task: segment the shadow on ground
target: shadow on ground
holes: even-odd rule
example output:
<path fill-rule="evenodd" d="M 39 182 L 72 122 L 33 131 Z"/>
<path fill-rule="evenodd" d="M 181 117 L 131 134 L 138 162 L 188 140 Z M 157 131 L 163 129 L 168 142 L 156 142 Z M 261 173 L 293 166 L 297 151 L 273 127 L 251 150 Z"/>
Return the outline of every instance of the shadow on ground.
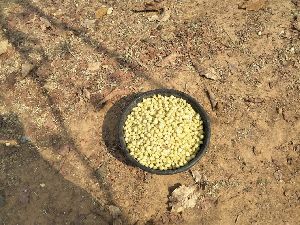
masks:
<path fill-rule="evenodd" d="M 60 130 L 60 133 L 58 137 L 53 137 L 54 142 L 59 144 L 60 139 L 72 149 L 76 152 L 76 154 L 85 165 L 91 172 L 91 173 L 97 180 L 101 191 L 105 192 L 108 204 L 117 205 L 111 193 L 111 187 L 105 184 L 102 177 L 97 176 L 97 172 L 90 161 L 85 156 L 70 133 L 62 113 L 49 92 L 44 86 L 46 81 L 44 78 L 37 73 L 38 69 L 44 64 L 48 63 L 50 60 L 41 45 L 39 45 L 38 38 L 27 34 L 10 26 L 4 12 L 4 8 L 0 8 L 0 25 L 7 39 L 19 53 L 22 59 L 35 66 L 34 67 L 27 76 L 34 81 L 40 91 L 46 99 L 51 112 Z M 107 49 L 99 42 L 88 35 L 84 29 L 72 27 L 66 23 L 60 21 L 55 18 L 45 14 L 41 9 L 37 7 L 30 1 L 24 0 L 25 1 L 15 0 L 13 1 L 4 1 L 2 4 L 16 3 L 22 6 L 27 10 L 50 21 L 52 25 L 61 30 L 73 32 L 75 36 L 79 37 L 85 44 L 95 48 L 95 51 L 100 54 L 105 54 L 114 59 L 119 63 L 133 71 L 137 75 L 149 79 L 151 82 L 156 83 L 152 79 L 138 64 L 126 61 L 124 57 L 117 53 Z M 30 56 L 36 54 L 41 55 L 41 60 L 37 61 Z M 20 148 L 32 149 L 36 150 L 34 146 L 30 145 L 26 147 L 23 144 Z M 111 153 L 116 156 L 113 149 Z M 113 146 L 115 144 L 109 144 L 109 146 Z M 110 133 L 112 129 L 108 129 Z M 161 84 L 157 83 L 155 84 L 159 85 Z"/>
<path fill-rule="evenodd" d="M 36 147 L 25 137 L 23 125 L 15 114 L 0 115 L 0 219 L 0 224 L 26 224 L 30 225 L 43 224 L 70 224 L 74 225 L 89 224 L 112 224 L 112 219 L 109 212 L 104 208 L 88 193 L 79 187 L 68 181 L 46 161 L 41 157 Z M 12 143 L 9 147 L 6 143 Z"/>
<path fill-rule="evenodd" d="M 47 103 L 54 118 L 61 131 L 60 135 L 66 143 L 71 146 L 84 164 L 91 170 L 94 175 L 96 172 L 91 163 L 82 153 L 69 131 L 69 128 L 66 126 L 64 118 L 59 108 L 54 99 L 46 88 L 44 87 L 46 80 L 41 76 L 37 72 L 40 67 L 50 61 L 42 46 L 39 45 L 38 38 L 11 27 L 5 15 L 4 10 L 0 8 L 0 25 L 2 28 L 7 39 L 18 52 L 19 52 L 22 59 L 35 66 L 34 67 L 27 76 L 34 81 L 43 95 L 47 99 Z M 36 6 L 31 1 L 25 0 L 18 0 L 10 1 L 6 0 L 2 4 L 8 4 L 15 3 L 20 5 L 28 11 L 48 20 L 52 26 L 56 27 L 61 30 L 73 32 L 73 34 L 81 39 L 83 43 L 95 49 L 96 54 L 104 54 L 113 59 L 119 64 L 131 71 L 137 76 L 147 80 L 159 88 L 164 86 L 154 79 L 138 62 L 125 60 L 126 58 L 117 52 L 109 50 L 100 42 L 89 36 L 84 28 L 72 26 L 44 13 L 43 10 Z M 125 162 L 121 155 L 115 151 L 115 146 L 119 146 L 115 142 L 116 122 L 118 120 L 112 119 L 119 115 L 119 107 L 123 104 L 121 99 L 110 111 L 106 117 L 106 123 L 103 128 L 104 134 L 106 138 L 105 142 L 114 156 L 124 162 Z M 107 189 L 108 197 L 107 195 L 108 201 L 112 204 L 116 204 L 110 194 L 109 187 L 105 187 L 101 179 L 96 176 L 94 176 L 98 181 L 100 188 Z M 41 55 L 41 60 L 38 62 L 30 56 L 36 54 Z M 111 124 L 107 123 L 110 119 Z"/>
<path fill-rule="evenodd" d="M 120 146 L 119 139 L 119 125 L 121 117 L 123 112 L 133 99 L 134 99 L 139 95 L 137 92 L 136 94 L 132 94 L 124 97 L 119 100 L 109 109 L 104 118 L 104 120 L 102 128 L 102 136 L 104 140 L 106 146 L 109 151 L 115 158 L 128 165 L 132 165 L 129 160 L 126 159 Z"/>
<path fill-rule="evenodd" d="M 41 158 L 36 147 L 31 142 L 24 142 L 15 147 L 0 146 L 1 171 L 0 176 L 0 193 L 3 198 L 0 201 L 5 200 L 5 204 L 1 208 L 0 219 L 0 223 L 9 224 L 81 224 L 80 221 L 87 220 L 93 217 L 90 222 L 86 222 L 86 224 L 105 224 L 109 223 L 111 218 L 104 210 L 99 210 L 97 203 L 88 193 L 66 180 L 47 162 Z M 62 113 L 49 92 L 44 86 L 46 81 L 44 77 L 39 75 L 37 72 L 40 67 L 50 61 L 43 47 L 39 43 L 38 38 L 32 34 L 28 34 L 9 25 L 9 22 L 4 11 L 4 7 L 0 7 L 0 25 L 4 34 L 9 42 L 20 55 L 23 60 L 35 66 L 27 76 L 34 81 L 40 91 L 47 100 L 47 104 L 54 119 L 59 127 L 60 133 L 58 137 L 53 137 L 54 142 L 59 145 L 61 140 L 77 153 L 76 154 L 98 181 L 99 189 L 106 194 L 107 204 L 117 205 L 111 193 L 111 187 L 103 182 L 102 178 L 97 176 L 95 169 L 89 159 L 84 156 L 76 142 L 70 133 Z M 151 77 L 143 67 L 137 62 L 129 61 L 123 56 L 117 52 L 109 50 L 101 43 L 89 36 L 85 29 L 72 26 L 46 14 L 32 2 L 27 0 L 16 0 L 10 1 L 6 0 L 0 3 L 2 6 L 14 3 L 21 5 L 24 9 L 50 21 L 51 25 L 63 31 L 73 32 L 74 35 L 81 39 L 83 43 L 95 49 L 95 53 L 100 54 L 104 54 L 113 59 L 120 65 L 131 71 L 136 75 L 150 81 L 154 85 L 161 87 L 163 86 Z M 123 156 L 120 154 L 116 138 L 117 117 L 120 115 L 124 99 L 121 99 L 111 108 L 106 116 L 103 131 L 106 144 L 111 154 L 123 162 L 127 163 Z M 11 132 L 5 131 L 0 127 L 1 138 L 8 138 L 15 139 L 19 142 L 24 134 L 23 126 L 15 114 L 1 116 L 1 121 Z M 30 56 L 35 54 L 42 58 L 38 61 Z M 122 214 L 122 218 L 126 221 L 126 217 Z M 45 184 L 45 187 L 41 187 L 40 184 Z M 32 214 L 31 218 L 26 217 Z"/>

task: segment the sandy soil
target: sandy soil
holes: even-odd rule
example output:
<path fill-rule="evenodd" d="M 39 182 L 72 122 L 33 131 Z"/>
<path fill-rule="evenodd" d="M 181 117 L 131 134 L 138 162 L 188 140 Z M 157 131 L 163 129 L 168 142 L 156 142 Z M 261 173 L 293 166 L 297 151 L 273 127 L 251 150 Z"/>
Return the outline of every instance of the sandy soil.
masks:
<path fill-rule="evenodd" d="M 149 3 L 139 0 L 122 1 L 32 0 L 1 0 L 0 5 L 0 168 L 0 224 L 6 225 L 89 224 L 173 224 L 276 224 L 295 225 L 300 223 L 300 0 L 222 0 L 189 0 L 185 1 L 157 0 Z M 170 176 L 152 175 L 130 165 L 120 153 L 115 134 L 118 118 L 127 101 L 123 96 L 162 87 L 181 90 L 196 98 L 206 109 L 212 120 L 212 135 L 208 153 L 190 171 Z M 180 185 L 195 185 L 191 172 L 200 172 L 202 179 L 199 198 L 195 207 L 179 213 L 171 212 L 168 203 L 171 192 Z M 213 108 L 207 91 L 214 99 Z M 110 7 L 114 8 L 111 14 L 105 11 Z"/>

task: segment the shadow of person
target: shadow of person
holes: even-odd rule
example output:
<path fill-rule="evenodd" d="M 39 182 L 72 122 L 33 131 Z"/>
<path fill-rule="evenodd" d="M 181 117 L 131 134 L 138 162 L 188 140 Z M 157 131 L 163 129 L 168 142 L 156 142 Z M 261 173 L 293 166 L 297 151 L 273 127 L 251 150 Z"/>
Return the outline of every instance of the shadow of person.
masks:
<path fill-rule="evenodd" d="M 41 224 L 45 225 L 56 224 L 70 224 L 74 225 L 89 224 L 93 224 L 102 225 L 111 224 L 113 220 L 108 211 L 98 203 L 91 195 L 81 188 L 68 181 L 46 161 L 41 157 L 37 149 L 25 135 L 23 126 L 16 114 L 8 114 L 0 115 L 0 224 L 15 224 L 34 225 Z"/>
<path fill-rule="evenodd" d="M 125 109 L 133 99 L 137 97 L 141 93 L 135 93 L 124 97 L 119 100 L 109 109 L 104 118 L 104 120 L 102 128 L 102 136 L 106 146 L 108 150 L 115 158 L 128 165 L 132 165 L 125 157 L 122 150 L 120 146 L 118 133 L 119 131 L 119 124 L 121 117 L 122 114 Z"/>

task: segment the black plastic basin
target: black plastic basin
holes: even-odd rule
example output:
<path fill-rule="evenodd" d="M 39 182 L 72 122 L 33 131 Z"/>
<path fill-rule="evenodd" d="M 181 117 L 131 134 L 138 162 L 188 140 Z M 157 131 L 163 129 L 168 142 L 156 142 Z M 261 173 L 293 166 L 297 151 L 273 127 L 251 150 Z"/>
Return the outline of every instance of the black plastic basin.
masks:
<path fill-rule="evenodd" d="M 177 90 L 171 89 L 157 89 L 138 94 L 128 105 L 123 112 L 119 124 L 119 139 L 121 147 L 125 155 L 132 164 L 148 172 L 158 174 L 173 174 L 185 171 L 192 167 L 203 155 L 206 151 L 207 147 L 208 147 L 211 133 L 210 126 L 210 122 L 209 118 L 207 114 L 203 108 L 195 99 L 188 95 L 184 93 Z M 199 149 L 195 157 L 191 160 L 185 165 L 179 168 L 167 170 L 163 170 L 153 169 L 145 166 L 138 162 L 135 158 L 131 156 L 125 142 L 124 137 L 124 130 L 123 128 L 128 115 L 130 114 L 132 109 L 140 102 L 145 98 L 148 98 L 152 96 L 158 94 L 165 96 L 170 96 L 172 95 L 179 98 L 186 100 L 201 117 L 203 124 L 204 136 L 203 143 L 199 147 Z"/>

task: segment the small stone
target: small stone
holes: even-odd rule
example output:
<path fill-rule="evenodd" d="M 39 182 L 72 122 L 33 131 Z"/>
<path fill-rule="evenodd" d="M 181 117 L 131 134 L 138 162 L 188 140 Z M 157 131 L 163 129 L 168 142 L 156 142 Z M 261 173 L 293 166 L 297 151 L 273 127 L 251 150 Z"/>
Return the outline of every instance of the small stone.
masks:
<path fill-rule="evenodd" d="M 107 15 L 108 15 L 112 14 L 113 10 L 113 8 L 111 7 L 107 9 Z"/>
<path fill-rule="evenodd" d="M 171 11 L 169 9 L 165 9 L 162 14 L 161 19 L 160 17 L 160 22 L 165 22 L 169 20 L 170 19 Z"/>
<path fill-rule="evenodd" d="M 274 172 L 274 178 L 278 181 L 282 181 L 283 177 L 283 176 L 280 170 L 278 170 Z"/>
<path fill-rule="evenodd" d="M 30 139 L 29 138 L 25 136 L 21 136 L 20 141 L 22 144 L 27 143 L 25 142 L 30 142 Z"/>
<path fill-rule="evenodd" d="M 29 63 L 26 63 L 22 64 L 21 72 L 23 76 L 27 76 L 33 68 L 33 65 Z"/>
<path fill-rule="evenodd" d="M 61 146 L 61 147 L 57 149 L 58 154 L 61 155 L 65 155 L 70 152 L 71 146 L 69 145 L 65 145 Z"/>
<path fill-rule="evenodd" d="M 216 80 L 220 79 L 220 75 L 218 73 L 215 68 L 212 67 L 208 68 L 204 68 L 198 60 L 193 59 L 192 61 L 192 65 L 195 69 L 196 72 L 201 76 L 203 76 L 207 78 L 207 79 Z"/>
<path fill-rule="evenodd" d="M 199 171 L 192 171 L 192 175 L 196 183 L 200 183 L 202 179 L 202 176 Z"/>
<path fill-rule="evenodd" d="M 95 22 L 96 20 L 85 19 L 82 23 L 82 26 L 88 28 L 89 29 L 94 28 L 95 24 Z"/>
<path fill-rule="evenodd" d="M 95 13 L 95 17 L 96 19 L 100 19 L 104 17 L 106 14 L 107 16 L 108 8 L 106 6 L 102 6 L 102 7 L 98 9 Z"/>
<path fill-rule="evenodd" d="M 46 185 L 44 183 L 41 183 L 40 185 L 43 189 Z"/>
<path fill-rule="evenodd" d="M 43 32 L 44 31 L 51 27 L 51 23 L 49 22 L 50 21 L 42 17 L 40 17 L 41 24 L 41 28 Z"/>
<path fill-rule="evenodd" d="M 6 141 L 5 146 L 9 147 L 11 145 L 9 144 L 11 143 L 7 142 Z"/>
<path fill-rule="evenodd" d="M 262 34 L 261 30 L 260 32 L 259 30 L 258 35 L 261 36 Z"/>
<path fill-rule="evenodd" d="M 101 62 L 91 62 L 93 63 L 88 63 L 88 70 L 91 71 L 96 71 L 100 68 L 101 64 Z"/>
<path fill-rule="evenodd" d="M 284 35 L 285 33 L 285 31 L 283 30 L 278 34 L 280 35 Z"/>
<path fill-rule="evenodd" d="M 162 32 L 161 34 L 161 38 L 165 41 L 170 41 L 175 39 L 175 34 L 172 32 Z"/>
<path fill-rule="evenodd" d="M 290 50 L 291 53 L 295 53 L 295 48 L 293 46 Z"/>

